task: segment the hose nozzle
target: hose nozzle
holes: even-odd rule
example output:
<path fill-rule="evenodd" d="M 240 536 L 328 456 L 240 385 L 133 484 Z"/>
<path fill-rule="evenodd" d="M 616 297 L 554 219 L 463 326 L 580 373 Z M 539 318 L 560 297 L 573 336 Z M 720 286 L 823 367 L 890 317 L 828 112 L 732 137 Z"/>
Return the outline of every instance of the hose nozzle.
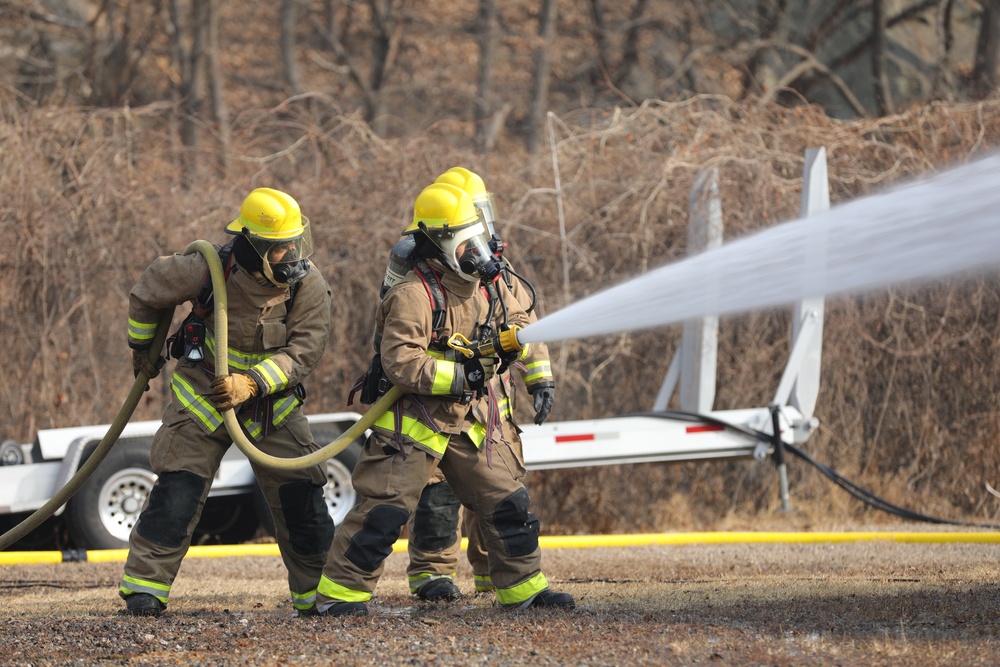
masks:
<path fill-rule="evenodd" d="M 496 357 L 506 354 L 520 352 L 524 349 L 517 337 L 517 331 L 521 328 L 515 325 L 480 343 L 474 344 L 461 334 L 456 333 L 449 337 L 447 343 L 450 348 L 457 351 L 467 358 Z"/>

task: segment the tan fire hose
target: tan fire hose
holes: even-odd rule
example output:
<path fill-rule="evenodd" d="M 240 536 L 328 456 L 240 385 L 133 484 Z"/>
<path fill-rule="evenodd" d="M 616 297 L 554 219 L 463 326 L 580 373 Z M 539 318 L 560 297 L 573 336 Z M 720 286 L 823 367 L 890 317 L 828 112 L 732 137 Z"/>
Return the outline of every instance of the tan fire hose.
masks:
<path fill-rule="evenodd" d="M 49 518 L 82 487 L 102 462 L 118 439 L 136 408 L 151 378 L 140 372 L 118 414 L 104 437 L 91 455 L 62 489 L 23 521 L 0 537 L 0 551 L 5 550 L 23 538 Z M 394 386 L 383 396 L 356 422 L 335 440 L 320 449 L 309 454 L 293 458 L 276 457 L 262 452 L 248 440 L 238 422 L 232 409 L 222 412 L 224 423 L 234 443 L 250 461 L 269 468 L 288 470 L 297 470 L 319 464 L 336 455 L 365 433 L 378 417 L 385 413 L 403 393 Z M 228 331 L 227 296 L 224 270 L 214 245 L 200 239 L 190 244 L 183 254 L 201 253 L 208 263 L 214 294 L 215 335 L 217 344 L 216 376 L 228 375 Z M 150 363 L 158 363 L 171 324 L 174 308 L 163 311 L 149 350 Z"/>

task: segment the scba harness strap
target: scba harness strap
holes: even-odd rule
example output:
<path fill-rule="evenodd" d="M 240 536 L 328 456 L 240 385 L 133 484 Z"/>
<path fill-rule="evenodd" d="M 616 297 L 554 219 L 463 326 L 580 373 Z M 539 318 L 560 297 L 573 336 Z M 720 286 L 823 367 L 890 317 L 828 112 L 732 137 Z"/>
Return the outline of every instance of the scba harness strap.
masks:
<path fill-rule="evenodd" d="M 445 326 L 447 314 L 447 301 L 440 275 L 422 259 L 411 268 L 423 285 L 428 296 L 432 313 L 431 349 L 440 349 L 443 344 L 441 340 L 441 332 Z M 360 376 L 351 389 L 348 397 L 347 406 L 352 405 L 356 393 L 360 392 L 359 401 L 367 405 L 373 404 L 391 388 L 392 384 L 386 376 L 382 367 L 380 353 L 376 352 L 366 372 Z M 380 347 L 380 339 L 375 339 L 376 350 Z"/>

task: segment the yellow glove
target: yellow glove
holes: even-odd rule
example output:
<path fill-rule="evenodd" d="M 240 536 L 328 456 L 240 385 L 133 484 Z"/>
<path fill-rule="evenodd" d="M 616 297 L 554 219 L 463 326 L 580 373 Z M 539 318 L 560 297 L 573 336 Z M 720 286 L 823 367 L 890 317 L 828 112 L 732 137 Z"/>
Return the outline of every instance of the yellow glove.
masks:
<path fill-rule="evenodd" d="M 247 374 L 238 373 L 231 375 L 217 377 L 212 383 L 210 399 L 220 411 L 234 408 L 257 395 L 259 391 L 256 381 Z"/>

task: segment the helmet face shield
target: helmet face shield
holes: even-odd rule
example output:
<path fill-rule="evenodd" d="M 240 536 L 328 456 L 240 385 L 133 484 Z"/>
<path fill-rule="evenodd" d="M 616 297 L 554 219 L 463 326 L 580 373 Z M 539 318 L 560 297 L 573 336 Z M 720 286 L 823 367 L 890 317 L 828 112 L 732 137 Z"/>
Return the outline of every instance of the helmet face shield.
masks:
<path fill-rule="evenodd" d="M 487 227 L 491 235 L 495 234 L 495 225 L 497 218 L 493 195 L 492 193 L 488 193 L 474 199 L 474 203 L 476 208 Z"/>
<path fill-rule="evenodd" d="M 294 238 L 282 239 L 267 238 L 248 232 L 244 235 L 262 260 L 263 272 L 270 282 L 279 287 L 286 287 L 302 279 L 309 270 L 308 258 L 313 252 L 311 229 L 307 220 L 303 217 L 303 226 L 302 233 Z"/>
<path fill-rule="evenodd" d="M 441 258 L 448 267 L 470 282 L 481 280 L 492 282 L 499 274 L 499 264 L 490 247 L 492 236 L 481 217 L 477 218 L 457 230 L 446 225 L 441 228 L 429 228 L 425 226 L 421 229 L 441 252 Z"/>

